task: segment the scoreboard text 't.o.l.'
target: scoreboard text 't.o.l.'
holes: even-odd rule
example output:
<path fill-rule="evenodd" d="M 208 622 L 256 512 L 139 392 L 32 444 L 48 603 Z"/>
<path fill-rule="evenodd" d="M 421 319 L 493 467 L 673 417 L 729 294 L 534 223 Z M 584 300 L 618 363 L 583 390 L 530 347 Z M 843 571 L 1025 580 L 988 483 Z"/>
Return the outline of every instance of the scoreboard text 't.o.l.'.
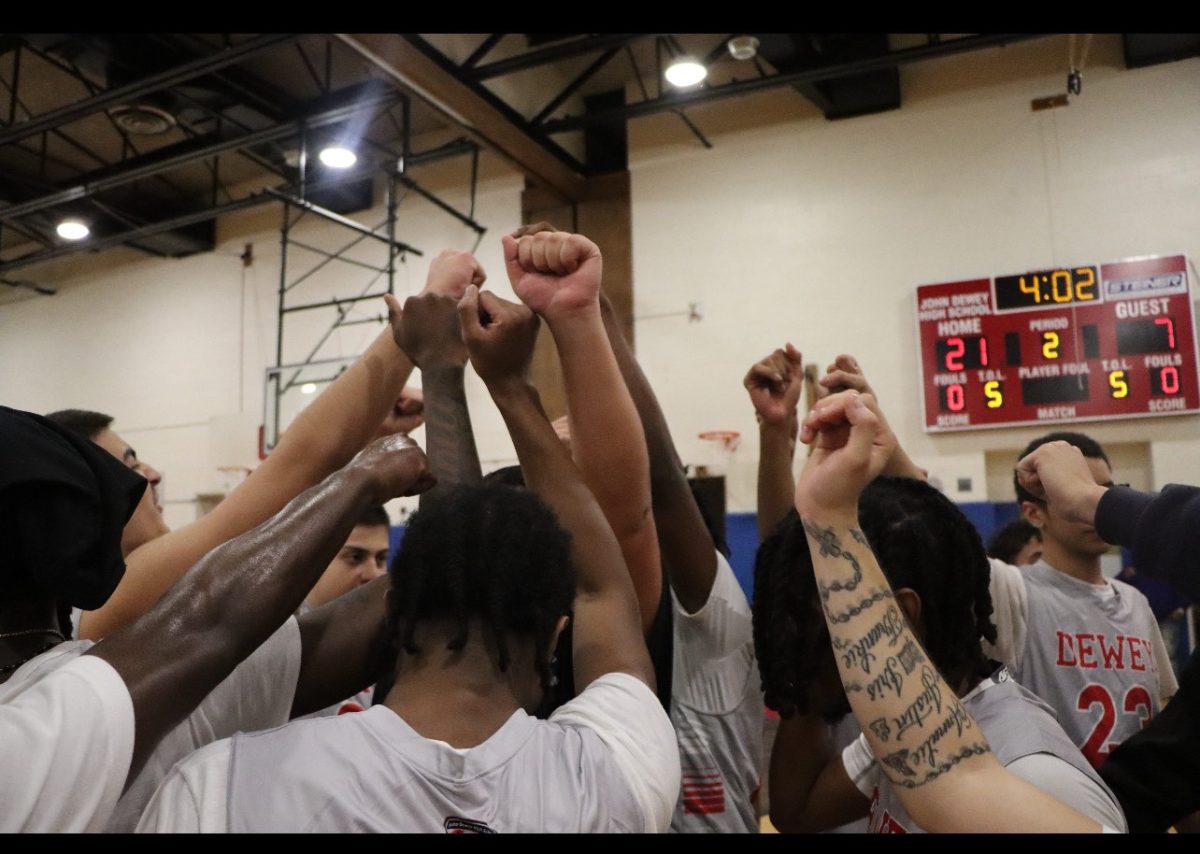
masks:
<path fill-rule="evenodd" d="M 1181 414 L 1200 411 L 1197 346 L 1186 256 L 1177 255 L 1075 266 L 918 287 L 917 311 L 926 431 L 935 432 L 1030 424 Z"/>

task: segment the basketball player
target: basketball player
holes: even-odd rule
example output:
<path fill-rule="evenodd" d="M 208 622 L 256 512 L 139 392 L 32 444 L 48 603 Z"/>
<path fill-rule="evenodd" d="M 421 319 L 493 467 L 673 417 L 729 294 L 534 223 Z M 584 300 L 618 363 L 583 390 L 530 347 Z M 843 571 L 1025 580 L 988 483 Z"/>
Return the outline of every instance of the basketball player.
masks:
<path fill-rule="evenodd" d="M 1024 518 L 1043 534 L 1043 559 L 1021 570 L 993 560 L 993 591 L 999 635 L 995 655 L 1010 665 L 1017 680 L 1050 704 L 1070 737 L 1094 766 L 1099 768 L 1113 748 L 1146 725 L 1178 687 L 1155 617 L 1144 595 L 1124 582 L 1104 578 L 1099 559 L 1110 548 L 1091 524 L 1072 520 L 1023 487 L 1014 471 L 1014 484 Z M 1026 446 L 1022 459 L 1049 442 L 1064 441 L 1081 450 L 1097 486 L 1112 487 L 1112 475 L 1107 456 L 1097 442 L 1080 433 L 1057 432 L 1038 438 Z"/>
<path fill-rule="evenodd" d="M 836 759 L 797 754 L 812 774 L 805 795 L 810 825 L 836 824 L 871 805 L 873 828 L 880 831 L 1094 831 L 1124 827 L 1118 807 L 1093 770 L 1070 743 L 1046 706 L 986 660 L 979 641 L 995 632 L 988 618 L 988 563 L 975 529 L 944 496 L 916 479 L 885 479 L 869 486 L 896 448 L 870 396 L 847 390 L 819 402 L 802 422 L 800 439 L 815 446 L 796 489 L 796 515 L 780 525 L 760 551 L 756 573 L 756 639 L 769 702 L 786 714 L 801 706 L 816 710 L 831 703 L 828 674 L 836 672 L 865 735 Z M 895 594 L 872 551 L 877 549 L 895 578 Z M 832 645 L 833 656 L 818 657 L 820 642 Z M 811 629 L 825 623 L 828 636 Z"/>
<path fill-rule="evenodd" d="M 144 815 L 140 830 L 368 830 L 460 832 L 666 830 L 677 795 L 680 771 L 673 730 L 652 689 L 654 674 L 644 643 L 639 609 L 616 537 L 543 412 L 526 375 L 536 336 L 536 320 L 528 309 L 469 287 L 460 306 L 463 333 L 473 363 L 509 427 L 527 484 L 551 509 L 526 492 L 495 485 L 464 487 L 414 515 L 393 569 L 390 620 L 397 656 L 395 683 L 385 703 L 360 714 L 296 722 L 274 731 L 212 744 L 175 768 Z M 574 595 L 574 655 L 577 696 L 543 722 L 529 716 L 549 684 L 551 654 Z M 515 247 L 506 240 L 506 261 L 528 265 L 559 291 L 550 297 L 570 304 L 579 298 L 581 255 L 569 250 L 519 262 Z M 261 775 L 270 768 L 271 786 L 261 786 Z M 572 585 L 570 564 L 579 574 Z"/>

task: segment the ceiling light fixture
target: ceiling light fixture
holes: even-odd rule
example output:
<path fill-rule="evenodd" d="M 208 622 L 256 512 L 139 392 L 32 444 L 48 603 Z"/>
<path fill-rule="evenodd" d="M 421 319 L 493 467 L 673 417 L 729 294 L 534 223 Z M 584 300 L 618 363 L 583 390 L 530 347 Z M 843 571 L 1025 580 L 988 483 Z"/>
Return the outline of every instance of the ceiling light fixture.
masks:
<path fill-rule="evenodd" d="M 707 68 L 691 57 L 680 57 L 672 62 L 665 70 L 664 75 L 667 81 L 672 85 L 678 88 L 687 88 L 701 83 L 707 76 Z"/>
<path fill-rule="evenodd" d="M 310 394 L 314 393 L 316 389 L 316 384 L 309 382 L 302 385 L 300 390 L 304 394 Z"/>
<path fill-rule="evenodd" d="M 64 239 L 74 241 L 86 238 L 90 233 L 89 227 L 81 221 L 72 219 L 68 219 L 61 222 L 57 225 L 56 230 L 57 234 Z"/>
<path fill-rule="evenodd" d="M 747 35 L 742 35 L 730 39 L 727 43 L 727 47 L 730 54 L 733 59 L 741 61 L 753 59 L 756 55 L 760 42 L 756 37 Z"/>
<path fill-rule="evenodd" d="M 331 168 L 344 169 L 351 167 L 357 162 L 357 156 L 353 151 L 345 147 L 336 145 L 324 148 L 318 155 L 321 162 L 326 166 Z"/>

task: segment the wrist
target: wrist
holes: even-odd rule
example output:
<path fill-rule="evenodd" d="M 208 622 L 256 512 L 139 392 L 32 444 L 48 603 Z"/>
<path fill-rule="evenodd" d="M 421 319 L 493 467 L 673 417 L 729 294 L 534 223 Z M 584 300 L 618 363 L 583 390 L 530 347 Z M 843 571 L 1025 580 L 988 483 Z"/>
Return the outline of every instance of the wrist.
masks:
<path fill-rule="evenodd" d="M 597 324 L 602 325 L 602 318 L 600 306 L 598 301 L 594 300 L 582 305 L 562 308 L 546 313 L 543 318 L 553 333 L 557 336 L 559 329 L 570 332 L 581 326 Z"/>
<path fill-rule="evenodd" d="M 384 479 L 379 472 L 363 464 L 357 458 L 348 465 L 327 478 L 326 484 L 337 494 L 352 496 L 354 501 L 367 505 L 384 503 L 395 496 L 388 495 Z"/>
<path fill-rule="evenodd" d="M 1083 488 L 1073 500 L 1067 509 L 1068 515 L 1076 521 L 1087 524 L 1094 524 L 1097 508 L 1100 501 L 1108 490 L 1106 486 L 1095 484 Z"/>
<path fill-rule="evenodd" d="M 485 381 L 487 388 L 498 408 L 504 409 L 526 403 L 537 397 L 536 389 L 526 376 L 507 376 L 501 378 Z"/>
<path fill-rule="evenodd" d="M 446 381 L 461 381 L 465 373 L 465 360 L 461 362 L 450 360 L 436 361 L 421 367 L 423 385 L 430 385 Z"/>
<path fill-rule="evenodd" d="M 798 494 L 796 500 L 796 508 L 799 516 L 806 523 L 812 524 L 822 528 L 847 529 L 860 527 L 857 512 L 857 501 L 851 505 L 829 505 L 814 501 L 808 497 Z"/>

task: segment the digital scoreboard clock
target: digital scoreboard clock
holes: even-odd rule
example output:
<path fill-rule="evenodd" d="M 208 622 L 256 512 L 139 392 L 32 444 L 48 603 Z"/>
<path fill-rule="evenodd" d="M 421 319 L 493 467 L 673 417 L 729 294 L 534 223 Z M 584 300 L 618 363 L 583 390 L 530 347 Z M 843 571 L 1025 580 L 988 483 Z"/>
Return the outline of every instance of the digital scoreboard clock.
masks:
<path fill-rule="evenodd" d="M 1200 412 L 1197 346 L 1187 259 L 1183 254 L 1068 267 L 918 287 L 917 316 L 926 432 L 937 432 L 1019 425 L 1182 414 Z"/>

